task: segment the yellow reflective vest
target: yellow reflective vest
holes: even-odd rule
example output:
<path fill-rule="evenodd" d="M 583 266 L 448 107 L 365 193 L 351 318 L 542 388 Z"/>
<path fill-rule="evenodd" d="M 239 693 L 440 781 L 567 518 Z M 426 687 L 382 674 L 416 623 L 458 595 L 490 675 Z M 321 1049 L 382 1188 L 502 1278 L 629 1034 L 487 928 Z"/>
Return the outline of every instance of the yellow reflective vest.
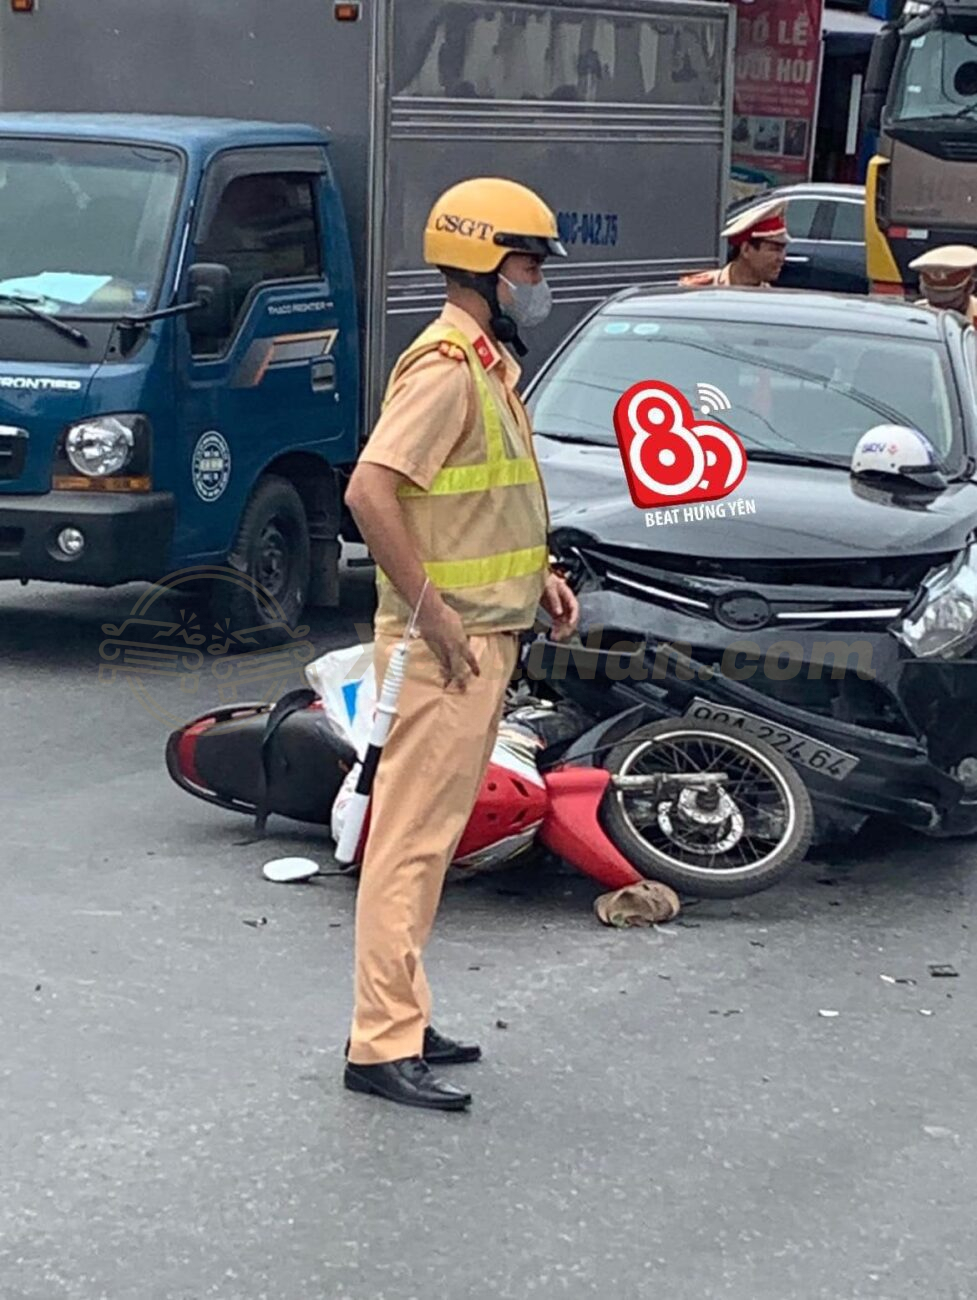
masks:
<path fill-rule="evenodd" d="M 493 393 L 484 368 L 470 340 L 461 331 L 438 321 L 424 330 L 400 358 L 389 380 L 387 396 L 405 369 L 423 353 L 448 342 L 463 351 L 476 392 L 480 426 L 475 438 L 462 439 L 427 490 L 404 483 L 397 492 L 411 535 L 429 579 L 471 633 L 531 628 L 549 571 L 547 504 L 536 457 L 514 415 Z M 401 631 L 412 613 L 384 573 L 378 569 L 378 631 Z"/>

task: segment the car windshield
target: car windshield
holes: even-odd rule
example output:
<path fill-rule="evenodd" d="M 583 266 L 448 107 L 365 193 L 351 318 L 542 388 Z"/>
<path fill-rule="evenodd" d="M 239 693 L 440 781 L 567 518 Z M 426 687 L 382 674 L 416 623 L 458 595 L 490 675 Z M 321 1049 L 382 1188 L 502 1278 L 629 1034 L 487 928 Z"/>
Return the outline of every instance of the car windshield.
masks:
<path fill-rule="evenodd" d="M 977 32 L 934 30 L 902 43 L 887 109 L 888 121 L 895 122 L 954 116 L 964 120 L 977 112 Z"/>
<path fill-rule="evenodd" d="M 182 167 L 180 155 L 164 149 L 80 141 L 0 138 L 0 211 L 3 225 L 0 240 L 0 314 L 26 316 L 10 298 L 20 298 L 56 315 L 93 315 L 146 310 L 155 304 Z"/>
<path fill-rule="evenodd" d="M 665 319 L 599 315 L 534 388 L 529 404 L 537 434 L 609 445 L 616 444 L 612 415 L 618 398 L 635 383 L 661 379 L 679 390 L 698 413 L 703 409 L 739 434 L 748 452 L 770 451 L 781 455 L 822 458 L 847 466 L 860 435 L 881 424 L 904 424 L 925 433 L 944 462 L 954 447 L 958 419 L 944 353 L 938 345 L 887 336 L 737 322 Z"/>

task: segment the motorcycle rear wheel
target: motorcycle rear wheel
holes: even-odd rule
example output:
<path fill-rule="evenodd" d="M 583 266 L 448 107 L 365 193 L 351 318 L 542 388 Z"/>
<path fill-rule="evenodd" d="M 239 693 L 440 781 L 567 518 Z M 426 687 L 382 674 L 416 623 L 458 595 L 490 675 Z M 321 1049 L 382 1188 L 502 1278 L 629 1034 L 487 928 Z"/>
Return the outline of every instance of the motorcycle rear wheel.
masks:
<path fill-rule="evenodd" d="M 600 813 L 605 830 L 615 845 L 644 877 L 660 881 L 683 893 L 700 897 L 731 898 L 759 892 L 782 880 L 805 856 L 813 838 L 814 820 L 809 792 L 795 769 L 769 745 L 717 723 L 676 718 L 650 723 L 627 736 L 611 752 L 605 765 L 615 777 L 670 772 L 724 771 L 732 774 L 726 790 L 737 810 L 724 826 L 697 826 L 694 813 L 684 820 L 676 801 L 609 786 Z M 728 844 L 739 817 L 743 820 L 734 843 Z"/>

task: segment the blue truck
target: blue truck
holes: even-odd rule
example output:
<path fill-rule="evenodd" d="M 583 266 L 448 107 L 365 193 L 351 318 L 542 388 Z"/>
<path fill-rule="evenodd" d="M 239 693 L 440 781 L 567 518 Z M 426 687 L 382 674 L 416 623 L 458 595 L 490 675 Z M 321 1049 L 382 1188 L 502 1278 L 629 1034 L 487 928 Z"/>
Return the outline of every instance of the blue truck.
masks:
<path fill-rule="evenodd" d="M 597 10 L 585 0 L 294 0 L 268 5 L 265 0 L 89 0 L 0 1 L 0 578 L 102 585 L 179 580 L 206 589 L 216 618 L 241 626 L 296 622 L 307 605 L 337 605 L 341 546 L 357 538 L 342 505 L 345 479 L 379 408 L 385 378 L 397 353 L 440 305 L 439 276 L 422 262 L 420 233 L 437 193 L 466 175 L 505 174 L 541 190 L 557 211 L 572 257 L 552 274 L 556 309 L 533 354 L 538 362 L 594 303 L 634 280 L 671 282 L 678 272 L 714 264 L 726 190 L 732 85 L 732 7 L 709 0 L 608 0 Z M 242 581 L 214 581 L 215 568 Z"/>

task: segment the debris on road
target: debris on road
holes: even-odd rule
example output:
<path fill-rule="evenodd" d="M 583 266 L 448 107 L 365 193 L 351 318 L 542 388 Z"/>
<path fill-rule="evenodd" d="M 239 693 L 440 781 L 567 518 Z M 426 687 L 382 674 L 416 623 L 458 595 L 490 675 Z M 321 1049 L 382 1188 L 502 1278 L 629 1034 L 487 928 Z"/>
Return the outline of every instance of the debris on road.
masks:
<path fill-rule="evenodd" d="M 507 1029 L 509 1026 L 507 1021 L 501 1019 L 497 1019 L 495 1027 L 498 1029 L 503 1030 Z"/>
<path fill-rule="evenodd" d="M 679 913 L 681 905 L 677 894 L 666 885 L 653 881 L 645 880 L 599 896 L 595 901 L 594 910 L 598 918 L 603 924 L 619 928 L 635 926 L 653 926 L 673 920 Z"/>
<path fill-rule="evenodd" d="M 318 863 L 311 859 L 298 857 L 288 857 L 269 861 L 263 865 L 262 872 L 265 879 L 278 883 L 304 883 L 320 873 Z"/>

